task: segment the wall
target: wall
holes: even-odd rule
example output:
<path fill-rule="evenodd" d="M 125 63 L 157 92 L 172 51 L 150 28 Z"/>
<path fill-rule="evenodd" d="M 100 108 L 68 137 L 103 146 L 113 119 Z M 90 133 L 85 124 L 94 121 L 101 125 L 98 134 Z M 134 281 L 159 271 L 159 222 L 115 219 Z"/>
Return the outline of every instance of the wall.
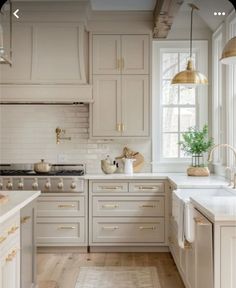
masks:
<path fill-rule="evenodd" d="M 119 140 L 114 141 L 96 140 L 89 140 L 88 136 L 89 128 L 89 105 L 73 106 L 51 106 L 45 105 L 17 106 L 13 105 L 11 106 L 0 106 L 0 163 L 31 163 L 38 162 L 41 158 L 52 163 L 62 163 L 63 161 L 67 163 L 75 163 L 82 162 L 87 164 L 87 172 L 92 173 L 96 173 L 101 172 L 100 165 L 100 160 L 104 158 L 109 154 L 112 157 L 121 155 L 124 145 L 128 145 L 131 149 L 138 151 L 144 155 L 146 162 L 142 172 L 149 172 L 151 169 L 151 140 Z M 57 146 L 56 139 L 55 128 L 58 126 L 66 130 L 66 136 L 72 137 L 71 141 L 64 140 Z"/>

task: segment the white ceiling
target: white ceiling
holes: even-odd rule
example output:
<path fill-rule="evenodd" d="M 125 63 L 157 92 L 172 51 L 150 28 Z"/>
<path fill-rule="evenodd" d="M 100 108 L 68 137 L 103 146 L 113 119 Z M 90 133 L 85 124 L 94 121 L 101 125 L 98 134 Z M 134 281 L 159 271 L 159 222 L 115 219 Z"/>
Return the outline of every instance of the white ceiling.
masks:
<path fill-rule="evenodd" d="M 155 6 L 156 0 L 91 0 L 91 5 L 93 10 L 115 10 L 122 11 L 133 10 L 137 10 L 152 11 L 153 10 Z"/>

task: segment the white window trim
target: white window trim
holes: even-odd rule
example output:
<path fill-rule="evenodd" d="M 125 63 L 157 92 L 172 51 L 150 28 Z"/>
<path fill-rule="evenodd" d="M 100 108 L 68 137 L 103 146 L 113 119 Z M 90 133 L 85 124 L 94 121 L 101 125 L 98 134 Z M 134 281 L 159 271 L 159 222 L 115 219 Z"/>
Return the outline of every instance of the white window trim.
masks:
<path fill-rule="evenodd" d="M 160 64 L 160 56 L 162 49 L 166 52 L 176 51 L 177 47 L 179 51 L 188 52 L 189 50 L 189 41 L 153 41 L 153 75 L 152 112 L 152 142 L 153 172 L 183 172 L 190 163 L 189 159 L 178 159 L 174 160 L 172 159 L 164 161 L 160 159 L 161 151 L 161 129 L 160 122 L 161 124 L 160 114 L 161 108 L 160 97 L 159 97 L 161 89 Z M 196 113 L 201 116 L 197 118 L 197 125 L 202 128 L 204 124 L 208 123 L 208 87 L 206 86 L 204 87 L 198 87 L 196 92 L 198 96 L 196 104 L 197 108 L 197 111 L 201 111 L 201 113 Z M 197 41 L 193 41 L 193 52 L 196 53 L 198 59 L 196 68 L 200 71 L 207 76 L 208 74 L 208 41 L 202 40 Z"/>

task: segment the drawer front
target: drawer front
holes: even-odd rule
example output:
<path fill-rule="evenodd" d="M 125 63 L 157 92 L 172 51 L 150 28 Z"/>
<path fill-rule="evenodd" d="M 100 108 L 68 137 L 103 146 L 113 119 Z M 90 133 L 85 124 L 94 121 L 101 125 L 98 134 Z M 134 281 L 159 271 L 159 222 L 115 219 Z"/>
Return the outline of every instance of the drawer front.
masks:
<path fill-rule="evenodd" d="M 140 218 L 133 219 L 117 218 L 93 218 L 93 243 L 157 243 L 164 242 L 164 218 L 155 218 L 157 219 L 149 218 L 144 219 Z"/>
<path fill-rule="evenodd" d="M 164 216 L 164 197 L 109 197 L 93 196 L 93 216 L 112 216 L 110 217 L 118 216 L 122 216 L 126 217 L 130 216 L 136 217 L 140 217 L 144 216 L 149 217 L 160 216 Z"/>
<path fill-rule="evenodd" d="M 20 215 L 18 212 L 17 214 L 10 218 L 0 225 L 0 250 L 3 251 L 5 246 L 6 248 L 11 242 L 15 242 L 19 241 L 20 237 Z"/>
<path fill-rule="evenodd" d="M 165 189 L 165 187 L 164 183 L 158 182 L 160 183 L 154 182 L 130 182 L 129 185 L 129 191 L 132 192 L 143 192 L 160 193 L 164 193 Z"/>
<path fill-rule="evenodd" d="M 92 191 L 96 193 L 107 192 L 128 192 L 128 183 L 116 182 L 93 182 L 92 185 Z"/>
<path fill-rule="evenodd" d="M 67 242 L 76 243 L 81 243 L 85 241 L 85 233 L 84 218 L 73 219 L 67 218 L 68 219 L 62 218 L 37 218 L 37 222 L 36 233 L 37 244 L 44 243 L 69 243 Z"/>
<path fill-rule="evenodd" d="M 37 216 L 45 217 L 50 216 L 62 216 L 66 217 L 77 216 L 84 216 L 85 210 L 85 201 L 83 196 L 79 196 L 81 197 L 39 197 L 39 198 L 37 202 Z"/>

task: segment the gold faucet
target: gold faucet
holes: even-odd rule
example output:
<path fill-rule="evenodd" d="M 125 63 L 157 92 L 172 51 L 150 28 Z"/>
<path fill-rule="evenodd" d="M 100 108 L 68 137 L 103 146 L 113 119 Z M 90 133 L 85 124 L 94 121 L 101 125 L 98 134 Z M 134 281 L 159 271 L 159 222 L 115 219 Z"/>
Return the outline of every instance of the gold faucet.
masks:
<path fill-rule="evenodd" d="M 212 162 L 212 160 L 213 152 L 218 148 L 225 147 L 229 149 L 233 152 L 235 160 L 234 162 L 235 164 L 234 166 L 236 166 L 236 150 L 234 147 L 228 144 L 218 144 L 214 146 L 211 150 L 209 154 L 208 161 L 208 162 Z M 235 190 L 236 186 L 236 174 L 234 170 L 233 183 L 233 187 Z M 227 169 L 228 170 L 230 170 L 228 166 Z M 231 183 L 231 178 L 230 181 Z"/>
<path fill-rule="evenodd" d="M 60 144 L 60 140 L 71 140 L 71 137 L 65 137 L 61 135 L 65 135 L 66 131 L 58 127 L 57 127 L 55 131 L 56 135 L 56 143 L 59 144 Z"/>

